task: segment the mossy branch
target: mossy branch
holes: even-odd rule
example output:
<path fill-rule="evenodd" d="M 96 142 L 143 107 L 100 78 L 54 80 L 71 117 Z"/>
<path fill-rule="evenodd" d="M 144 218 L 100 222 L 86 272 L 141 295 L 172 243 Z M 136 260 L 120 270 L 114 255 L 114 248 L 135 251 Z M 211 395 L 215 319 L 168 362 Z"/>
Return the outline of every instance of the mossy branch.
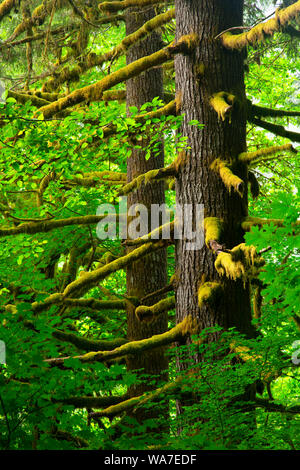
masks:
<path fill-rule="evenodd" d="M 140 321 L 149 322 L 153 321 L 154 319 L 163 313 L 167 311 L 172 310 L 175 306 L 175 296 L 173 296 L 161 300 L 155 304 L 151 306 L 141 305 L 136 308 L 135 313 L 135 314 Z"/>
<path fill-rule="evenodd" d="M 140 175 L 135 178 L 129 183 L 124 186 L 119 194 L 120 195 L 126 195 L 136 189 L 140 188 L 143 183 L 145 185 L 152 182 L 170 178 L 177 175 L 177 171 L 173 163 L 167 167 L 158 169 L 151 170 L 146 173 Z"/>
<path fill-rule="evenodd" d="M 47 90 L 55 89 L 65 82 L 77 81 L 80 77 L 81 74 L 94 67 L 99 66 L 108 61 L 116 60 L 121 55 L 126 53 L 131 47 L 147 37 L 147 36 L 160 27 L 172 20 L 175 16 L 175 9 L 172 9 L 153 18 L 148 21 L 140 28 L 133 33 L 127 36 L 115 47 L 109 51 L 103 54 L 90 53 L 81 60 L 79 65 L 74 68 L 70 69 L 66 67 L 46 84 Z"/>
<path fill-rule="evenodd" d="M 52 294 L 40 304 L 51 305 L 62 299 L 69 297 L 75 292 L 80 291 L 81 293 L 86 292 L 101 281 L 114 272 L 123 269 L 130 264 L 146 255 L 162 248 L 169 243 L 165 240 L 161 240 L 155 243 L 149 243 L 135 249 L 129 253 L 91 272 L 82 272 L 81 277 L 69 284 L 61 294 Z"/>
<path fill-rule="evenodd" d="M 8 39 L 7 42 L 13 41 L 21 34 L 25 31 L 37 25 L 42 25 L 45 21 L 48 15 L 50 15 L 53 7 L 53 0 L 44 0 L 41 4 L 34 9 L 31 18 L 26 18 L 17 26 L 12 34 Z M 56 9 L 62 9 L 64 1 L 58 1 L 56 4 Z"/>
<path fill-rule="evenodd" d="M 0 20 L 1 22 L 2 18 L 8 14 L 10 14 L 9 13 L 15 5 L 15 0 L 4 0 L 0 5 Z"/>
<path fill-rule="evenodd" d="M 258 24 L 248 31 L 237 35 L 228 31 L 221 35 L 220 40 L 225 47 L 229 49 L 236 49 L 241 50 L 249 45 L 253 46 L 258 43 L 265 41 L 266 38 L 272 36 L 275 32 L 279 32 L 293 20 L 299 16 L 300 12 L 300 1 L 297 2 L 283 9 L 278 9 L 276 12 L 275 17 L 265 22 Z"/>
<path fill-rule="evenodd" d="M 22 234 L 33 234 L 43 232 L 47 232 L 55 229 L 73 225 L 83 225 L 96 224 L 108 216 L 103 215 L 99 216 L 95 215 L 86 215 L 88 216 L 69 217 L 71 218 L 53 220 L 55 219 L 48 220 L 44 220 L 41 222 L 33 222 L 23 223 L 15 227 L 5 228 L 0 228 L 0 237 Z M 112 215 L 113 220 L 115 220 L 116 215 Z"/>
<path fill-rule="evenodd" d="M 274 146 L 266 148 L 260 149 L 254 152 L 246 152 L 239 154 L 238 159 L 239 161 L 252 165 L 260 162 L 262 159 L 265 160 L 265 157 L 271 156 L 276 154 L 280 152 L 286 152 L 297 153 L 297 152 L 292 145 L 293 144 L 288 143 L 283 145 L 278 146 Z"/>
<path fill-rule="evenodd" d="M 244 218 L 241 224 L 242 229 L 247 232 L 250 231 L 253 226 L 263 227 L 264 225 L 273 224 L 279 227 L 283 227 L 283 220 L 279 219 L 267 219 L 255 217 L 247 216 L 249 217 Z"/>
<path fill-rule="evenodd" d="M 112 340 L 91 340 L 77 335 L 73 333 L 64 332 L 59 330 L 55 330 L 51 333 L 53 337 L 61 341 L 71 343 L 79 349 L 86 351 L 93 351 L 97 350 L 106 351 L 111 351 L 120 346 L 127 343 L 127 340 L 123 338 L 115 338 Z"/>
<path fill-rule="evenodd" d="M 300 143 L 300 133 L 294 132 L 295 131 L 290 131 L 285 129 L 284 126 L 275 124 L 274 123 L 270 123 L 257 118 L 253 118 L 248 120 L 253 123 L 253 124 L 262 128 L 274 134 L 288 139 L 294 142 L 296 142 Z"/>
<path fill-rule="evenodd" d="M 165 2 L 162 0 L 124 0 L 120 1 L 114 1 L 108 2 L 110 1 L 100 3 L 98 4 L 98 8 L 102 11 L 111 12 L 115 12 L 129 8 L 134 7 L 138 7 L 141 9 L 146 6 L 148 6 L 160 4 Z"/>
<path fill-rule="evenodd" d="M 24 104 L 30 100 L 32 104 L 38 108 L 50 104 L 50 101 L 36 96 L 24 93 L 18 93 L 11 90 L 9 90 L 7 96 L 10 97 L 14 98 L 18 103 Z"/>
<path fill-rule="evenodd" d="M 52 403 L 62 403 L 68 405 L 72 405 L 76 408 L 87 408 L 91 409 L 92 408 L 96 409 L 103 408 L 118 404 L 123 401 L 127 399 L 127 395 L 126 394 L 122 396 L 105 396 L 97 397 L 89 396 L 75 397 L 70 397 L 62 399 L 52 399 Z"/>
<path fill-rule="evenodd" d="M 99 300 L 92 298 L 83 299 L 79 298 L 66 298 L 61 294 L 58 293 L 48 297 L 48 301 L 34 302 L 32 305 L 32 307 L 35 312 L 39 312 L 46 309 L 51 305 L 65 305 L 70 307 L 74 307 L 87 308 L 98 311 L 109 310 L 126 310 L 127 300 Z"/>
<path fill-rule="evenodd" d="M 107 171 L 100 172 L 93 172 L 81 175 L 83 177 L 75 176 L 70 179 L 62 180 L 62 184 L 83 186 L 84 187 L 95 187 L 100 184 L 117 185 L 122 185 L 126 183 L 126 173 L 122 173 Z"/>
<path fill-rule="evenodd" d="M 242 197 L 244 192 L 245 186 L 244 181 L 232 172 L 231 167 L 229 163 L 220 159 L 215 159 L 210 168 L 220 175 L 223 182 L 230 192 L 232 188 Z"/>
<path fill-rule="evenodd" d="M 163 240 L 167 240 L 171 243 L 173 239 L 174 229 L 175 225 L 175 221 L 171 221 L 173 222 L 168 222 L 165 224 L 156 228 L 152 231 L 145 235 L 136 239 L 131 240 L 129 239 L 124 242 L 124 245 L 129 246 L 134 246 L 144 244 L 149 242 L 150 241 L 154 242 L 162 237 L 163 234 Z"/>
<path fill-rule="evenodd" d="M 89 415 L 93 418 L 100 418 L 107 417 L 112 418 L 116 416 L 119 416 L 125 412 L 134 409 L 133 413 L 141 406 L 145 404 L 150 401 L 154 401 L 158 400 L 162 397 L 164 397 L 169 393 L 173 393 L 181 389 L 181 381 L 179 377 L 176 381 L 167 384 L 151 392 L 146 393 L 140 396 L 134 397 L 124 401 L 116 405 L 111 406 L 99 412 L 92 413 Z"/>
<path fill-rule="evenodd" d="M 300 111 L 295 111 L 279 109 L 275 109 L 253 105 L 249 100 L 248 102 L 248 115 L 249 119 L 256 117 L 260 118 L 261 117 L 299 117 L 300 115 Z"/>
<path fill-rule="evenodd" d="M 54 429 L 51 433 L 53 438 L 59 440 L 66 440 L 66 441 L 74 443 L 76 447 L 80 448 L 84 448 L 89 447 L 89 444 L 87 440 L 82 438 L 78 436 L 75 436 L 69 432 L 64 430 Z"/>
<path fill-rule="evenodd" d="M 140 354 L 145 351 L 162 347 L 174 342 L 183 340 L 187 336 L 196 332 L 197 328 L 196 322 L 192 318 L 191 316 L 187 316 L 182 322 L 167 332 L 144 339 L 136 341 L 129 342 L 111 351 L 97 351 L 86 353 L 88 354 L 73 357 L 74 359 L 78 359 L 84 363 L 95 362 L 105 362 L 110 360 L 128 355 Z M 46 359 L 45 362 L 55 366 L 63 364 L 66 360 L 72 358 L 69 356 L 67 357 Z"/>
<path fill-rule="evenodd" d="M 104 92 L 105 91 L 122 82 L 134 77 L 151 68 L 162 64 L 171 58 L 174 54 L 181 53 L 187 53 L 193 49 L 197 42 L 197 37 L 194 33 L 181 38 L 176 44 L 172 44 L 150 55 L 137 60 L 126 66 L 112 73 L 96 83 L 74 91 L 65 97 L 60 99 L 59 100 L 41 108 L 39 111 L 43 113 L 45 118 L 48 118 L 68 107 L 78 104 L 84 101 L 94 101 L 101 100 Z"/>
<path fill-rule="evenodd" d="M 243 243 L 233 248 L 230 252 L 223 252 L 219 253 L 215 262 L 215 267 L 220 276 L 225 276 L 228 278 L 233 280 L 242 279 L 244 283 L 254 277 L 258 276 L 260 269 L 265 263 L 264 259 L 258 255 L 254 246 L 247 246 Z"/>
<path fill-rule="evenodd" d="M 216 112 L 217 113 L 220 120 L 225 121 L 226 117 L 228 117 L 230 122 L 231 116 L 231 114 L 235 100 L 235 96 L 229 93 L 225 92 L 218 92 L 213 95 L 210 100 L 210 103 L 213 108 Z"/>

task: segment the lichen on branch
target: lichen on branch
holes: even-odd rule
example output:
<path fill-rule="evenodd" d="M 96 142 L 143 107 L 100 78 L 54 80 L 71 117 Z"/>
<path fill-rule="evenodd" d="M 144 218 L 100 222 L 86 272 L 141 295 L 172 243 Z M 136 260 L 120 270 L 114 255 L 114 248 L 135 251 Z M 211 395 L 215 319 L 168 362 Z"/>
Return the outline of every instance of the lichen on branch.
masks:
<path fill-rule="evenodd" d="M 253 46 L 258 43 L 264 41 L 275 33 L 280 31 L 293 20 L 297 18 L 300 14 L 300 0 L 284 9 L 277 9 L 274 17 L 265 22 L 260 23 L 248 31 L 237 35 L 229 31 L 223 33 L 220 38 L 221 41 L 224 46 L 229 49 L 237 49 L 241 50 L 249 45 Z"/>
<path fill-rule="evenodd" d="M 174 342 L 182 340 L 189 335 L 197 333 L 197 323 L 191 316 L 187 316 L 183 321 L 170 330 L 164 333 L 152 336 L 152 337 L 136 341 L 129 342 L 111 351 L 95 351 L 82 355 L 73 357 L 74 359 L 78 359 L 84 363 L 95 362 L 104 362 L 131 354 L 139 354 L 142 352 L 162 347 Z M 54 366 L 63 364 L 66 360 L 71 358 L 70 356 L 58 358 L 47 359 L 44 361 Z"/>
<path fill-rule="evenodd" d="M 240 161 L 249 164 L 254 164 L 258 163 L 263 160 L 265 160 L 265 157 L 271 156 L 276 154 L 280 152 L 286 152 L 297 153 L 297 152 L 292 145 L 293 144 L 288 143 L 283 145 L 278 146 L 274 146 L 266 148 L 260 149 L 254 152 L 246 152 L 239 154 L 238 159 Z"/>
<path fill-rule="evenodd" d="M 161 300 L 155 304 L 151 306 L 141 305 L 136 308 L 135 313 L 135 314 L 140 321 L 150 322 L 152 321 L 158 316 L 162 313 L 170 310 L 174 308 L 175 306 L 175 297 L 173 296 Z"/>
<path fill-rule="evenodd" d="M 118 84 L 136 76 L 152 67 L 161 65 L 168 60 L 175 54 L 180 53 L 189 53 L 195 46 L 198 40 L 197 36 L 194 33 L 186 36 L 181 37 L 177 43 L 168 46 L 150 55 L 139 59 L 105 77 L 101 80 L 93 84 L 76 90 L 65 97 L 46 106 L 40 108 L 39 112 L 43 113 L 45 118 L 48 118 L 71 106 L 78 104 L 84 101 L 88 102 L 101 100 L 104 92 L 109 89 Z"/>

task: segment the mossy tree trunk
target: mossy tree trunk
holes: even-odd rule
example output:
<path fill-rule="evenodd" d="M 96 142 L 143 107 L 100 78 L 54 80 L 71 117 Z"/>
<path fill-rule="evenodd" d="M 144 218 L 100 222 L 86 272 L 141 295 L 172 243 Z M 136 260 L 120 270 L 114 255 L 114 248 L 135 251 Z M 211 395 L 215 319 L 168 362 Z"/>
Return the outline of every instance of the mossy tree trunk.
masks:
<path fill-rule="evenodd" d="M 136 296 L 140 299 L 149 294 L 165 286 L 167 282 L 166 257 L 166 249 L 162 249 L 130 265 L 127 270 L 127 293 L 131 296 Z M 145 102 L 151 102 L 154 97 L 163 97 L 163 79 L 162 68 L 155 68 L 126 82 L 127 111 L 130 115 L 129 107 L 134 106 L 139 109 Z M 145 323 L 140 321 L 135 314 L 134 309 L 127 308 L 128 340 L 137 340 L 145 338 L 164 332 L 167 328 L 167 313 L 163 313 L 151 323 Z M 143 369 L 143 373 L 156 375 L 162 378 L 167 376 L 161 372 L 166 370 L 169 365 L 162 349 L 158 349 L 151 352 L 127 358 L 128 370 Z M 145 157 L 146 151 L 142 149 L 133 149 L 127 164 L 127 177 L 128 183 L 137 176 L 153 169 L 164 167 L 164 154 L 162 142 L 160 151 L 158 155 L 152 155 L 147 161 Z M 143 204 L 150 210 L 151 204 L 161 204 L 165 203 L 164 188 L 164 181 L 142 186 L 128 196 L 128 207 L 134 204 Z M 159 33 L 153 32 L 147 39 L 131 47 L 127 55 L 127 64 L 161 49 L 162 41 Z M 135 31 L 147 21 L 156 15 L 155 9 L 147 7 L 144 11 L 130 9 L 126 16 L 126 31 L 127 35 Z M 139 395 L 149 388 L 145 384 L 131 388 L 131 395 Z M 151 305 L 161 299 L 151 297 Z M 147 147 L 147 141 L 141 144 Z M 139 417 L 143 418 L 142 411 Z"/>
<path fill-rule="evenodd" d="M 175 57 L 176 89 L 181 96 L 181 109 L 185 116 L 182 127 L 183 135 L 188 137 L 187 143 L 191 148 L 188 152 L 186 163 L 180 169 L 176 185 L 177 204 L 203 204 L 205 217 L 216 217 L 222 220 L 224 229 L 221 242 L 229 249 L 243 242 L 243 232 L 240 226 L 241 219 L 247 215 L 247 168 L 245 164 L 236 165 L 233 172 L 244 181 L 245 190 L 243 196 L 234 191 L 229 192 L 218 174 L 209 167 L 216 158 L 226 161 L 235 160 L 239 153 L 246 151 L 246 108 L 241 104 L 245 99 L 243 64 L 244 58 L 243 53 L 230 51 L 222 47 L 221 43 L 214 39 L 220 32 L 232 27 L 243 25 L 243 0 L 175 0 L 177 33 L 177 40 L 183 35 L 194 33 L 198 35 L 198 45 L 192 55 L 179 55 Z M 206 246 L 199 250 L 192 251 L 186 250 L 186 240 L 179 240 L 176 244 L 176 259 L 178 282 L 176 294 L 176 310 L 177 322 L 180 322 L 189 314 L 196 318 L 200 329 L 213 326 L 217 324 L 225 328 L 234 327 L 251 337 L 254 333 L 251 323 L 251 312 L 248 282 L 244 287 L 242 280 L 230 280 L 224 277 L 220 278 L 214 266 L 216 255 Z M 199 309 L 197 294 L 200 285 L 204 278 L 206 282 L 223 282 L 223 293 L 214 307 L 203 304 Z M 233 108 L 230 119 L 226 116 L 224 121 L 213 108 L 210 101 L 213 95 L 219 92 L 226 92 L 236 96 L 237 103 Z M 187 124 L 192 120 L 197 120 L 205 126 L 201 129 Z M 184 369 L 184 363 L 179 366 Z"/>

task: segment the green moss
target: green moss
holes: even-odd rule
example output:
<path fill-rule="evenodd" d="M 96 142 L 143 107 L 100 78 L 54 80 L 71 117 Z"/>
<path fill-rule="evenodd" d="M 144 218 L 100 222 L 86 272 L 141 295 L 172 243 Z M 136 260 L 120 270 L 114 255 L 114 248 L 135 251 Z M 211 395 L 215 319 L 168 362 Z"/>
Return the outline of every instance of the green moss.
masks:
<path fill-rule="evenodd" d="M 222 44 L 227 48 L 232 49 L 242 49 L 250 45 L 254 45 L 259 42 L 263 42 L 268 37 L 279 31 L 291 21 L 299 16 L 300 12 L 300 1 L 298 1 L 284 9 L 278 10 L 276 12 L 275 17 L 265 22 L 260 23 L 252 28 L 250 31 L 239 34 L 234 34 L 228 31 L 222 34 L 221 39 Z"/>
<path fill-rule="evenodd" d="M 223 290 L 223 288 L 221 284 L 217 282 L 206 282 L 199 287 L 198 294 L 198 305 L 201 309 L 204 305 L 208 305 L 212 306 L 216 304 L 217 300 L 219 299 L 222 294 Z"/>
<path fill-rule="evenodd" d="M 247 246 L 243 243 L 231 249 L 231 252 L 223 252 L 219 253 L 215 262 L 215 267 L 220 276 L 225 276 L 233 280 L 242 279 L 244 283 L 254 277 L 258 276 L 260 269 L 265 263 L 264 259 L 258 255 L 254 246 Z"/>
<path fill-rule="evenodd" d="M 211 165 L 211 169 L 219 174 L 223 182 L 230 192 L 232 188 L 242 197 L 244 192 L 244 181 L 232 172 L 230 165 L 225 161 L 220 160 L 222 159 L 216 159 Z"/>
<path fill-rule="evenodd" d="M 218 92 L 213 95 L 210 100 L 211 105 L 217 113 L 220 120 L 225 121 L 226 117 L 228 117 L 230 122 L 231 118 L 231 113 L 235 100 L 235 96 L 229 93 L 225 92 Z"/>
<path fill-rule="evenodd" d="M 253 164 L 258 163 L 263 159 L 264 161 L 266 156 L 267 157 L 278 153 L 279 152 L 288 152 L 297 153 L 297 151 L 293 148 L 292 144 L 288 143 L 280 146 L 274 146 L 266 148 L 260 149 L 254 152 L 246 152 L 239 154 L 238 159 L 238 160 L 244 162 L 244 163 Z"/>
<path fill-rule="evenodd" d="M 209 242 L 212 241 L 220 241 L 222 232 L 222 223 L 220 219 L 216 217 L 208 217 L 204 219 L 205 238 L 205 242 L 208 248 L 210 248 L 210 246 Z"/>
<path fill-rule="evenodd" d="M 152 321 L 158 316 L 162 313 L 167 311 L 173 309 L 175 305 L 175 297 L 173 296 L 161 300 L 155 304 L 151 306 L 147 306 L 143 305 L 137 307 L 135 311 L 135 314 L 140 321 L 150 322 Z"/>

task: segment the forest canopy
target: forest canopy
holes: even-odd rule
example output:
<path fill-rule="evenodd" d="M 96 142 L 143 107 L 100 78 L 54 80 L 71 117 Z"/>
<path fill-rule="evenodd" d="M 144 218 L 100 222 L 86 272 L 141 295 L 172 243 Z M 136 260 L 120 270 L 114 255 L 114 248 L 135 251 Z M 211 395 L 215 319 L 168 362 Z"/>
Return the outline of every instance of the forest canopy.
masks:
<path fill-rule="evenodd" d="M 300 1 L 286 0 L 178 0 L 172 1 L 150 0 L 0 0 L 0 450 L 163 450 L 299 450 L 300 285 L 299 281 Z"/>

